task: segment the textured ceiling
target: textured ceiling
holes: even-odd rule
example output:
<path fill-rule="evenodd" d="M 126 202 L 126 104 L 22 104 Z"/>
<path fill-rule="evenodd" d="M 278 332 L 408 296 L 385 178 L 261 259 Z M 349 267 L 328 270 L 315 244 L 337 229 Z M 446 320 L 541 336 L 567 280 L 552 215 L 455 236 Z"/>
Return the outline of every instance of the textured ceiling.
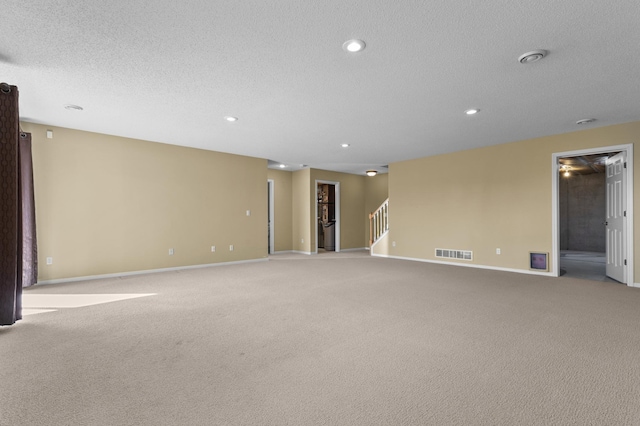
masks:
<path fill-rule="evenodd" d="M 639 0 L 593 1 L 588 0 L 486 1 L 434 0 L 430 1 L 346 0 L 306 1 L 116 0 L 50 1 L 34 0 L 3 0 L 4 19 L 0 29 L 0 80 L 19 86 L 21 117 L 26 121 L 264 158 L 293 170 L 304 166 L 359 174 L 397 161 L 640 119 L 640 4 Z M 533 49 L 548 49 L 549 55 L 541 61 L 522 66 L 516 59 L 522 54 Z M 354 38 L 366 40 L 366 50 L 353 55 L 342 50 L 343 41 Z M 65 110 L 64 104 L 82 105 L 84 112 Z M 576 126 L 576 120 L 596 117 L 593 124 Z M 469 107 L 482 109 L 473 117 L 464 114 Z M 223 116 L 238 116 L 236 123 L 225 122 Z"/>

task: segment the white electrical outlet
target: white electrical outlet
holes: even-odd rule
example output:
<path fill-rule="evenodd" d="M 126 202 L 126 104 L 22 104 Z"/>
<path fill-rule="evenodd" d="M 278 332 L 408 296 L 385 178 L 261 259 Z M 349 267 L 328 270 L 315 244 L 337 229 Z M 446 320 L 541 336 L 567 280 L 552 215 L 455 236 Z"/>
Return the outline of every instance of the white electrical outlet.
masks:
<path fill-rule="evenodd" d="M 396 243 L 394 240 L 392 243 L 392 247 L 396 247 Z"/>
<path fill-rule="evenodd" d="M 501 254 L 501 250 L 500 248 L 496 248 L 496 254 L 499 255 Z"/>
<path fill-rule="evenodd" d="M 304 243 L 304 239 L 301 239 L 301 243 L 303 244 Z"/>
<path fill-rule="evenodd" d="M 233 251 L 234 250 L 234 246 L 232 245 L 229 246 L 229 251 Z"/>
<path fill-rule="evenodd" d="M 216 246 L 211 246 L 211 252 L 215 252 L 216 250 Z"/>
<path fill-rule="evenodd" d="M 246 210 L 246 216 L 250 216 L 251 215 L 251 211 L 250 210 Z"/>
<path fill-rule="evenodd" d="M 51 130 L 47 130 L 46 132 L 47 138 L 52 139 L 53 137 L 53 131 Z"/>
<path fill-rule="evenodd" d="M 48 265 L 52 265 L 53 263 L 53 258 L 51 257 L 47 257 L 46 260 L 46 264 Z"/>
<path fill-rule="evenodd" d="M 174 256 L 174 250 L 175 249 L 171 248 L 168 250 L 168 254 L 172 256 L 173 254 Z"/>

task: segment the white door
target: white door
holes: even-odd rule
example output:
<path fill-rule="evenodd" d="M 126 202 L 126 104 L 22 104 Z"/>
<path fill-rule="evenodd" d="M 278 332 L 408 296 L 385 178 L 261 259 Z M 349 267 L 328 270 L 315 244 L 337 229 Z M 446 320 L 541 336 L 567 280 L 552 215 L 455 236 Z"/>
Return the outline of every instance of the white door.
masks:
<path fill-rule="evenodd" d="M 609 158 L 606 162 L 606 254 L 607 259 L 606 268 L 606 275 L 611 278 L 622 283 L 626 283 L 626 243 L 625 238 L 626 216 L 626 162 L 625 151 Z"/>

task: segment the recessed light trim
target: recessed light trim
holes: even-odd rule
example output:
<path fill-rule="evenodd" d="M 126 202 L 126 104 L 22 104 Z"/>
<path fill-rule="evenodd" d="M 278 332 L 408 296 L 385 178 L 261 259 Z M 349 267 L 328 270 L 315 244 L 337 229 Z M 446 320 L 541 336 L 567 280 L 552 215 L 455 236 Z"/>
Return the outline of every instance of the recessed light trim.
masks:
<path fill-rule="evenodd" d="M 80 105 L 69 104 L 65 104 L 64 107 L 65 109 L 73 111 L 83 111 L 83 107 L 79 106 Z"/>
<path fill-rule="evenodd" d="M 224 119 L 229 122 L 234 122 L 238 121 L 238 118 L 233 116 L 225 116 Z"/>
<path fill-rule="evenodd" d="M 477 114 L 480 110 L 480 109 L 473 108 L 465 111 L 465 114 L 469 115 L 473 115 Z"/>
<path fill-rule="evenodd" d="M 347 41 L 343 43 L 343 48 L 346 52 L 351 53 L 356 53 L 362 51 L 366 47 L 366 43 L 362 40 L 357 39 L 353 39 Z"/>
<path fill-rule="evenodd" d="M 368 170 L 367 172 L 366 170 L 366 175 L 370 177 L 373 177 L 377 175 L 377 171 L 375 170 Z"/>
<path fill-rule="evenodd" d="M 548 53 L 546 50 L 535 50 L 523 54 L 518 58 L 518 62 L 525 64 L 536 62 L 544 58 Z"/>
<path fill-rule="evenodd" d="M 280 163 L 279 168 L 285 168 L 288 167 L 284 164 L 281 164 Z"/>
<path fill-rule="evenodd" d="M 578 125 L 582 125 L 592 123 L 596 121 L 596 119 L 594 118 L 590 118 L 586 119 L 582 119 L 577 121 L 576 124 Z"/>
<path fill-rule="evenodd" d="M 350 144 L 346 143 L 345 143 L 341 144 L 342 149 L 343 148 L 347 148 L 350 147 Z"/>

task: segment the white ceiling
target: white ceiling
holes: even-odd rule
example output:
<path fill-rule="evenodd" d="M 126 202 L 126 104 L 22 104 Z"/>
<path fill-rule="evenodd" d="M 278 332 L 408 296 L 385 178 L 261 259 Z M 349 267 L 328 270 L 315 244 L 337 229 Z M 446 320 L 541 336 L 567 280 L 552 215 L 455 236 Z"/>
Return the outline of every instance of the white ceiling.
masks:
<path fill-rule="evenodd" d="M 26 121 L 264 158 L 298 169 L 301 165 L 356 174 L 402 160 L 588 128 L 640 120 L 640 0 L 595 1 L 591 0 L 483 0 L 390 1 L 386 0 L 265 1 L 165 0 L 85 0 L 81 1 L 3 0 L 4 19 L 0 28 L 0 80 L 19 87 L 21 118 Z M 544 60 L 523 66 L 516 58 L 536 48 L 550 51 Z M 366 50 L 351 55 L 342 49 L 343 42 L 355 38 L 366 40 Z M 65 110 L 64 103 L 84 106 L 83 112 Z M 577 127 L 576 120 L 595 117 L 597 122 Z M 481 108 L 476 116 L 464 115 L 465 109 Z M 223 116 L 238 116 L 236 123 L 225 122 Z"/>

